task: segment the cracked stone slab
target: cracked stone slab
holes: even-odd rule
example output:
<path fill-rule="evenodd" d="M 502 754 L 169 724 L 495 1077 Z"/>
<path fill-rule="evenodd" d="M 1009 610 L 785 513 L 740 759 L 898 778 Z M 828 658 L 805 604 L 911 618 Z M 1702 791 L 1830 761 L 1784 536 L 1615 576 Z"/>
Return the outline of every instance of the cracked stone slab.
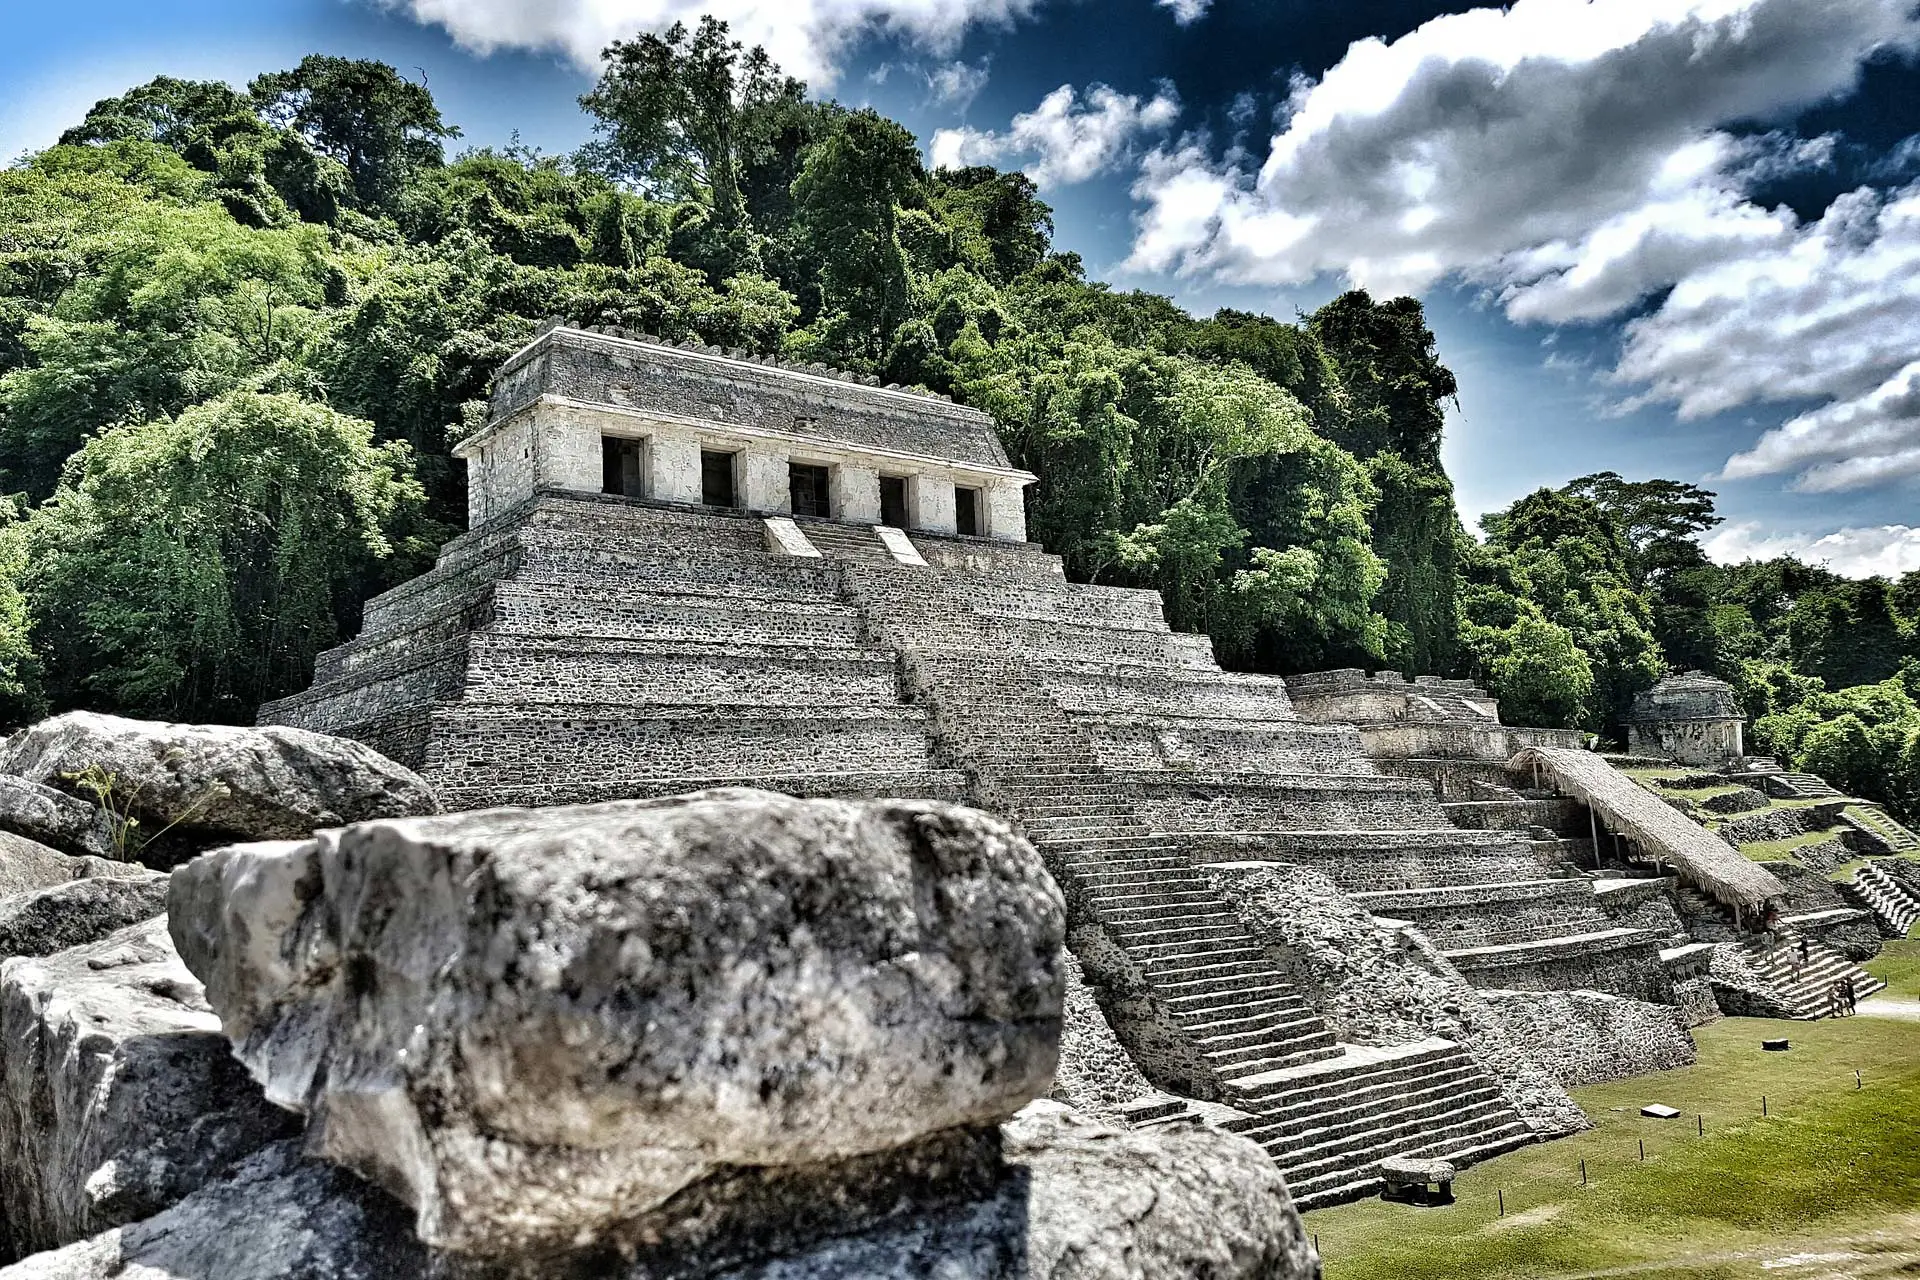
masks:
<path fill-rule="evenodd" d="M 723 1167 L 811 1164 L 890 1150 L 940 1130 L 997 1123 L 1049 1087 L 1061 1029 L 1063 902 L 1034 850 L 999 821 L 972 810 L 925 802 L 809 801 L 729 789 L 682 798 L 368 823 L 294 842 L 232 846 L 175 870 L 169 902 L 173 935 L 243 1060 L 274 1101 L 308 1113 L 310 1150 L 362 1172 L 418 1209 L 420 1235 L 434 1246 L 471 1253 L 551 1248 L 597 1237 Z"/>
<path fill-rule="evenodd" d="M 109 815 L 96 804 L 39 782 L 0 772 L 0 832 L 18 835 L 68 854 L 108 859 L 115 858 L 114 826 Z"/>
<path fill-rule="evenodd" d="M 173 950 L 164 919 L 157 918 L 48 957 L 11 959 L 0 966 L 0 1228 L 17 1255 L 59 1246 L 149 1216 L 189 1194 L 230 1163 L 298 1127 L 295 1117 L 269 1105 L 231 1051 L 199 984 Z"/>
<path fill-rule="evenodd" d="M 115 804 L 136 817 L 148 837 L 173 824 L 248 839 L 303 838 L 316 829 L 371 819 L 432 814 L 440 808 L 432 790 L 418 775 L 360 743 L 300 729 L 173 724 L 74 711 L 18 731 L 0 747 L 0 770 L 75 796 L 82 786 L 74 776 L 95 768 L 113 777 Z"/>

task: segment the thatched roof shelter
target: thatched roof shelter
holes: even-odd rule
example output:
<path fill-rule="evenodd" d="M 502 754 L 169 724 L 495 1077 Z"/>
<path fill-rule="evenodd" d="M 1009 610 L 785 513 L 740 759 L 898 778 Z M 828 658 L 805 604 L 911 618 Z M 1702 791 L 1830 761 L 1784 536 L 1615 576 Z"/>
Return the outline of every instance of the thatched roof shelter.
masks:
<path fill-rule="evenodd" d="M 1681 879 L 1730 907 L 1751 909 L 1787 894 L 1786 886 L 1716 834 L 1696 822 L 1592 752 L 1551 748 L 1526 748 L 1515 756 L 1508 767 L 1518 772 L 1537 767 L 1564 793 L 1588 805 L 1611 828 L 1629 837 L 1650 854 L 1673 866 Z"/>

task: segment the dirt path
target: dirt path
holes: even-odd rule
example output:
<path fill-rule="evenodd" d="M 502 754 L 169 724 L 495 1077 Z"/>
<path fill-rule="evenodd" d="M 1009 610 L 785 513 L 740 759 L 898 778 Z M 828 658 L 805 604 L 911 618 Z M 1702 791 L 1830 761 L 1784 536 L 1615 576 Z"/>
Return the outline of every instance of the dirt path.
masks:
<path fill-rule="evenodd" d="M 1858 1007 L 1857 1016 L 1863 1016 L 1920 1021 L 1920 1001 L 1893 997 L 1875 996 L 1861 1001 Z"/>

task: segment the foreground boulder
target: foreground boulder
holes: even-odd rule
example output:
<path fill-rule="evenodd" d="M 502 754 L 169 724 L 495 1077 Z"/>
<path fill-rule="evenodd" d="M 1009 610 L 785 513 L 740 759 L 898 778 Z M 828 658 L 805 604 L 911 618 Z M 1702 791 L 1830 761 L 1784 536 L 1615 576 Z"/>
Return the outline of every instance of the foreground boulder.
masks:
<path fill-rule="evenodd" d="M 163 874 L 149 872 L 137 877 L 97 877 L 80 879 L 0 900 L 0 959 L 23 956 L 40 957 L 97 941 L 118 930 L 160 916 L 165 910 L 168 880 Z"/>
<path fill-rule="evenodd" d="M 0 830 L 0 898 L 31 892 L 80 879 L 96 877 L 146 877 L 148 869 L 136 863 L 124 863 L 96 857 L 75 857 L 30 839 Z"/>
<path fill-rule="evenodd" d="M 12 833 L 72 855 L 114 858 L 117 854 L 114 825 L 109 815 L 93 802 L 21 777 L 0 772 L 0 833 Z"/>
<path fill-rule="evenodd" d="M 298 729 L 168 724 L 77 711 L 49 719 L 13 735 L 0 748 L 0 772 L 76 795 L 87 794 L 82 775 L 111 780 L 112 806 L 137 818 L 146 839 L 171 826 L 248 839 L 302 838 L 318 828 L 380 818 L 437 813 L 438 803 L 426 781 L 361 743 Z"/>
<path fill-rule="evenodd" d="M 782 1249 L 777 1223 L 770 1230 L 721 1232 L 708 1220 L 700 1249 L 641 1248 L 637 1257 L 599 1249 L 526 1261 L 429 1256 L 412 1236 L 410 1216 L 396 1201 L 332 1166 L 299 1157 L 293 1143 L 274 1144 L 158 1217 L 0 1270 L 0 1280 L 428 1280 L 803 1280 L 876 1280 L 880 1277 L 938 1276 L 945 1280 L 1194 1280 L 1312 1280 L 1320 1269 L 1278 1172 L 1257 1146 L 1243 1139 L 1182 1121 L 1150 1131 L 1123 1131 L 1046 1101 L 1034 1103 L 992 1136 L 999 1173 L 971 1196 L 941 1201 L 924 1179 L 899 1184 L 900 1196 L 879 1202 L 845 1193 L 864 1189 L 823 1170 L 785 1183 L 789 1190 L 811 1187 L 828 1219 L 852 1200 L 881 1222 L 864 1229 L 818 1237 Z"/>
<path fill-rule="evenodd" d="M 163 920 L 156 919 L 43 959 L 14 959 L 0 966 L 0 1234 L 15 1256 L 56 1247 L 153 1214 L 190 1193 L 235 1160 L 296 1128 L 292 1117 L 268 1104 L 231 1052 L 199 985 L 175 955 Z"/>
<path fill-rule="evenodd" d="M 994 818 L 934 803 L 802 801 L 755 791 L 717 791 L 686 798 L 362 824 L 299 843 L 241 845 L 208 854 L 174 871 L 169 909 L 175 939 L 244 1060 L 274 1101 L 309 1114 L 308 1150 L 358 1170 L 417 1209 L 420 1237 L 440 1249 L 495 1256 L 567 1249 L 627 1233 L 672 1234 L 649 1216 L 720 1171 L 748 1165 L 773 1178 L 925 1144 L 961 1185 L 985 1176 L 966 1133 L 996 1125 L 1049 1086 L 1061 1026 L 1063 903 L 1034 850 Z"/>
<path fill-rule="evenodd" d="M 423 1280 L 429 1272 L 426 1250 L 413 1238 L 406 1208 L 342 1169 L 300 1157 L 297 1141 L 283 1141 L 265 1147 L 193 1195 L 153 1217 L 0 1270 L 5 1280 L 404 1280 Z"/>
<path fill-rule="evenodd" d="M 990 1196 L 934 1213 L 903 1218 L 879 1230 L 826 1240 L 794 1255 L 703 1273 L 728 1280 L 871 1280 L 875 1277 L 939 1276 L 967 1280 L 1064 1277 L 1107 1280 L 1302 1280 L 1320 1276 L 1320 1267 L 1273 1161 L 1253 1142 L 1187 1122 L 1145 1132 L 1127 1132 L 1042 1100 L 1003 1127 L 1003 1152 L 1010 1174 Z M 628 1272 L 623 1280 L 691 1280 L 702 1271 L 642 1266 Z"/>

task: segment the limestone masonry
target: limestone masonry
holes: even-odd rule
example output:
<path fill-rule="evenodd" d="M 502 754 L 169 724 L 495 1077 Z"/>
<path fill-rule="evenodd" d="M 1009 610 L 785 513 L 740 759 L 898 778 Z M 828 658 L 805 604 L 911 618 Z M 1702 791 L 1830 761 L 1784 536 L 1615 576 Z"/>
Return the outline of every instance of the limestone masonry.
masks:
<path fill-rule="evenodd" d="M 1380 1161 L 1400 1155 L 1464 1163 L 1586 1123 L 1562 1086 L 1691 1061 L 1690 1026 L 1717 1016 L 1713 930 L 1740 928 L 1686 859 L 1602 824 L 1601 810 L 1512 759 L 1579 755 L 1579 734 L 1503 726 L 1493 701 L 1469 683 L 1342 671 L 1283 679 L 1222 671 L 1206 637 L 1170 632 L 1157 593 L 1068 583 L 1057 558 L 1025 540 L 1021 490 L 1034 478 L 1009 466 L 987 416 L 941 399 L 713 352 L 552 325 L 501 369 L 488 424 L 459 448 L 469 467 L 472 525 L 424 576 L 368 602 L 361 636 L 319 658 L 311 690 L 262 708 L 260 721 L 352 737 L 423 773 L 448 809 L 575 804 L 745 785 L 802 797 L 964 799 L 1008 819 L 1034 843 L 1064 896 L 1068 950 L 1066 1101 L 1139 1128 L 1186 1116 L 1250 1136 L 1274 1158 L 1303 1208 L 1378 1191 Z"/>

